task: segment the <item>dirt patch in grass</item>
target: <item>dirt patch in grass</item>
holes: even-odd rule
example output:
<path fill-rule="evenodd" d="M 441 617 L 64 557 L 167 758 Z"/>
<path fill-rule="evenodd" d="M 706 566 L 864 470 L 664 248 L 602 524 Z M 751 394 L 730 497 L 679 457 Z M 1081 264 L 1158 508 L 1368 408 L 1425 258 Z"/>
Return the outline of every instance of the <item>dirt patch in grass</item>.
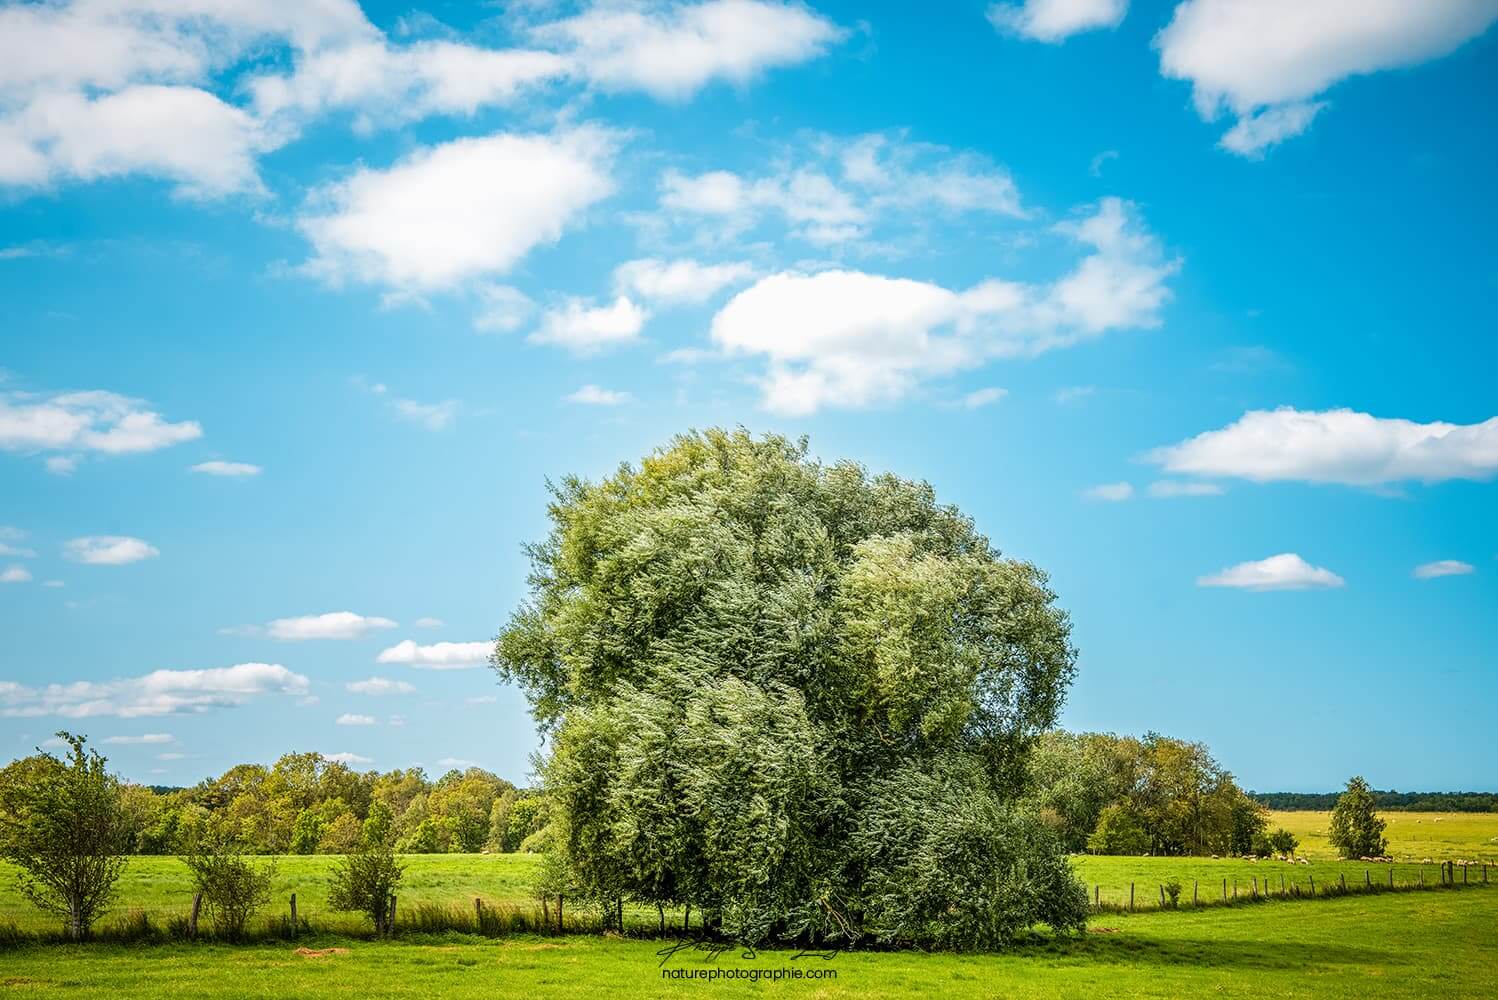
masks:
<path fill-rule="evenodd" d="M 321 949 L 312 949 L 300 947 L 295 950 L 295 954 L 302 957 L 309 958 L 321 958 L 349 954 L 351 950 L 341 947 L 333 947 Z"/>

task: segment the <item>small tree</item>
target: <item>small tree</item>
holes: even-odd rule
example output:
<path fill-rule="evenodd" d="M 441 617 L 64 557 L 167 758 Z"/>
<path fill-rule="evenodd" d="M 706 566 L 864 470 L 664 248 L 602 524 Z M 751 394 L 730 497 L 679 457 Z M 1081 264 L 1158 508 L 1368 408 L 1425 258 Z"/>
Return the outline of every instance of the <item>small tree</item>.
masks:
<path fill-rule="evenodd" d="M 1149 847 L 1149 838 L 1136 816 L 1126 806 L 1112 805 L 1105 808 L 1100 815 L 1096 829 L 1087 839 L 1087 850 L 1093 854 L 1112 855 L 1143 855 Z"/>
<path fill-rule="evenodd" d="M 1332 815 L 1329 836 L 1330 843 L 1339 850 L 1341 857 L 1348 859 L 1371 856 L 1382 856 L 1386 850 L 1386 841 L 1383 835 L 1387 823 L 1375 814 L 1375 801 L 1369 785 L 1360 775 L 1349 780 L 1346 790 L 1339 798 Z"/>
<path fill-rule="evenodd" d="M 404 867 L 398 860 L 392 840 L 388 836 L 383 839 L 366 839 L 357 850 L 343 857 L 332 867 L 329 903 L 333 909 L 361 912 L 369 916 L 378 935 L 392 932 L 394 894 L 403 877 Z"/>
<path fill-rule="evenodd" d="M 1276 854 L 1293 855 L 1299 843 L 1297 838 L 1289 831 L 1283 828 L 1278 828 L 1268 839 L 1271 847 Z"/>
<path fill-rule="evenodd" d="M 269 902 L 276 869 L 274 862 L 259 866 L 250 863 L 236 850 L 222 843 L 213 843 L 205 846 L 197 845 L 180 860 L 192 871 L 195 891 L 202 894 L 204 903 L 217 931 L 230 940 L 242 940 L 249 919 L 255 911 Z"/>
<path fill-rule="evenodd" d="M 122 808 L 119 782 L 105 770 L 106 758 L 85 749 L 86 737 L 57 733 L 71 748 L 65 761 L 43 752 L 9 766 L 0 785 L 0 852 L 21 870 L 17 880 L 20 892 L 40 909 L 64 917 L 70 939 L 84 939 L 98 915 L 107 907 L 124 867 L 130 832 L 128 819 Z"/>

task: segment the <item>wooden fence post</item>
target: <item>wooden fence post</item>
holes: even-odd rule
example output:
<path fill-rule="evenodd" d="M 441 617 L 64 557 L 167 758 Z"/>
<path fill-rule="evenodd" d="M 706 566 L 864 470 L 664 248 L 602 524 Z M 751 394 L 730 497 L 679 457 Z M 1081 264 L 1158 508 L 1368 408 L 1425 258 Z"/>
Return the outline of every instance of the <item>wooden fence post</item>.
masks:
<path fill-rule="evenodd" d="M 1468 865 L 1464 863 L 1463 868 L 1463 884 L 1464 886 L 1468 884 Z"/>
<path fill-rule="evenodd" d="M 189 937 L 193 939 L 197 938 L 198 919 L 202 901 L 202 892 L 194 894 L 189 923 Z"/>
<path fill-rule="evenodd" d="M 1132 881 L 1130 884 L 1130 894 L 1129 911 L 1134 913 L 1135 905 L 1134 907 L 1135 897 L 1135 885 Z"/>
<path fill-rule="evenodd" d="M 397 898 L 393 893 L 389 898 L 389 906 L 387 920 L 387 934 L 393 934 L 396 919 L 397 903 Z"/>
<path fill-rule="evenodd" d="M 1252 886 L 1251 893 L 1253 898 L 1258 898 L 1258 887 L 1257 876 L 1252 876 Z"/>
<path fill-rule="evenodd" d="M 1394 872 L 1394 867 L 1392 862 L 1389 867 L 1388 874 L 1389 875 L 1388 882 L 1391 889 L 1395 887 Z"/>
<path fill-rule="evenodd" d="M 1345 892 L 1346 890 L 1345 872 L 1341 872 L 1343 873 L 1339 873 L 1339 882 L 1341 890 Z"/>
<path fill-rule="evenodd" d="M 549 897 L 543 893 L 541 898 L 543 909 L 543 919 L 545 924 L 549 929 L 551 924 L 549 904 Z"/>
<path fill-rule="evenodd" d="M 1228 879 L 1224 878 L 1222 884 L 1222 897 L 1224 902 L 1228 901 L 1227 900 L 1227 880 Z"/>
<path fill-rule="evenodd" d="M 1286 891 L 1285 878 L 1282 872 L 1280 876 L 1281 886 L 1281 893 L 1282 897 L 1286 895 Z"/>
<path fill-rule="evenodd" d="M 1237 888 L 1236 877 L 1234 877 L 1232 881 L 1232 897 L 1235 902 L 1237 898 Z"/>
<path fill-rule="evenodd" d="M 296 893 L 291 893 L 290 899 L 291 938 L 296 939 L 298 932 L 298 921 L 297 912 Z"/>
<path fill-rule="evenodd" d="M 475 904 L 476 926 L 476 931 L 481 934 L 483 929 L 482 914 L 482 902 L 480 897 L 475 897 L 474 906 Z"/>
<path fill-rule="evenodd" d="M 1193 907 L 1198 906 L 1198 900 L 1199 880 L 1194 880 L 1193 883 L 1193 898 L 1192 896 Z"/>
<path fill-rule="evenodd" d="M 1097 910 L 1100 905 L 1100 885 L 1095 884 L 1094 897 L 1094 909 Z"/>
<path fill-rule="evenodd" d="M 1165 909 L 1166 902 L 1164 884 L 1159 884 L 1159 893 L 1160 907 Z"/>

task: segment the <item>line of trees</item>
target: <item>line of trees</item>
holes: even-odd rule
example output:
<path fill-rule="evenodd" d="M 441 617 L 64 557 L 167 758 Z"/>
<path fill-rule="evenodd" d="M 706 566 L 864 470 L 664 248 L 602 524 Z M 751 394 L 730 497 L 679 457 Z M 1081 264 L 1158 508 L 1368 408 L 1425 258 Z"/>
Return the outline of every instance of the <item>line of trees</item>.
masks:
<path fill-rule="evenodd" d="M 547 818 L 544 798 L 481 769 L 452 770 L 432 782 L 421 769 L 358 772 L 315 753 L 288 753 L 269 766 L 245 763 L 190 788 L 162 790 L 122 782 L 120 789 L 126 854 L 177 854 L 203 842 L 231 843 L 246 854 L 344 854 L 356 848 L 371 822 L 389 831 L 398 853 L 448 853 L 533 851 Z M 46 767 L 44 754 L 17 761 L 0 771 L 0 786 L 18 781 L 35 768 Z"/>
<path fill-rule="evenodd" d="M 1386 811 L 1453 812 L 1498 812 L 1498 793 L 1482 792 L 1410 792 L 1384 791 L 1369 789 L 1376 808 Z M 1284 811 L 1328 811 L 1334 808 L 1343 792 L 1313 793 L 1278 792 L 1249 792 L 1250 796 L 1269 809 Z"/>

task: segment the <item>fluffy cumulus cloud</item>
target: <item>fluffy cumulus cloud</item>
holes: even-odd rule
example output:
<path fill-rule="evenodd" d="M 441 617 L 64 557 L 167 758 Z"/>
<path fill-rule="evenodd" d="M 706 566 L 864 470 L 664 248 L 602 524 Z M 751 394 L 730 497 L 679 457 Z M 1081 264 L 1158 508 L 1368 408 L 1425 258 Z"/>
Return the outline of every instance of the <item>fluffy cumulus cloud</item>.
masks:
<path fill-rule="evenodd" d="M 615 286 L 620 295 L 633 295 L 650 303 L 663 305 L 698 304 L 706 301 L 727 287 L 742 283 L 753 275 L 753 267 L 746 263 L 704 264 L 692 259 L 663 260 L 649 258 L 629 261 L 618 266 L 614 273 Z"/>
<path fill-rule="evenodd" d="M 492 650 L 492 644 L 485 642 L 439 642 L 428 645 L 421 645 L 412 640 L 405 640 L 380 652 L 377 657 L 377 662 L 387 664 L 402 664 L 434 670 L 463 669 L 478 666 L 486 662 Z"/>
<path fill-rule="evenodd" d="M 376 724 L 376 719 L 372 716 L 363 714 L 351 713 L 344 713 L 335 719 L 335 724 L 341 726 L 371 726 Z"/>
<path fill-rule="evenodd" d="M 1313 566 L 1296 553 L 1283 553 L 1258 561 L 1246 562 L 1224 569 L 1218 573 L 1198 578 L 1197 585 L 1205 587 L 1219 587 L 1259 591 L 1337 588 L 1344 586 L 1344 579 L 1326 568 Z"/>
<path fill-rule="evenodd" d="M 482 108 L 515 104 L 553 86 L 645 91 L 662 98 L 683 99 L 714 80 L 745 83 L 764 70 L 814 59 L 842 36 L 842 29 L 800 5 L 760 0 L 589 3 L 569 17 L 552 18 L 541 4 L 511 11 L 509 47 L 492 47 L 457 37 L 391 39 L 369 21 L 355 0 L 255 4 L 233 0 L 55 0 L 0 8 L 0 185 L 35 187 L 138 173 L 167 180 L 186 196 L 207 197 L 262 190 L 256 160 L 294 138 L 313 121 L 334 111 L 350 114 L 356 128 L 367 130 L 436 115 L 471 115 Z"/>
<path fill-rule="evenodd" d="M 196 421 L 168 421 L 143 401 L 103 390 L 95 390 L 45 395 L 16 391 L 0 393 L 0 450 L 26 454 L 64 452 L 69 454 L 51 456 L 63 464 L 49 467 L 50 472 L 72 471 L 80 454 L 121 455 L 154 451 L 202 437 L 202 428 Z"/>
<path fill-rule="evenodd" d="M 1025 0 L 1021 3 L 996 3 L 989 7 L 987 15 L 991 23 L 1000 31 L 1048 43 L 1058 43 L 1077 33 L 1103 28 L 1116 27 L 1127 14 L 1129 0 Z"/>
<path fill-rule="evenodd" d="M 409 294 L 451 289 L 471 279 L 502 274 L 536 246 L 556 241 L 579 213 L 614 190 L 608 171 L 615 145 L 614 136 L 600 128 L 580 127 L 551 134 L 500 134 L 458 140 L 417 150 L 387 169 L 367 168 L 317 191 L 297 225 L 314 247 L 314 256 L 304 266 L 307 272 L 335 283 L 351 280 L 381 285 Z"/>
<path fill-rule="evenodd" d="M 365 680 L 350 682 L 345 685 L 346 690 L 352 693 L 375 696 L 394 695 L 405 695 L 415 693 L 415 687 L 408 682 L 378 677 L 372 677 Z"/>
<path fill-rule="evenodd" d="M 768 218 L 779 220 L 798 238 L 826 247 L 867 238 L 877 227 L 892 223 L 921 224 L 936 215 L 948 218 L 971 214 L 1018 218 L 1027 215 L 1009 171 L 974 153 L 955 153 L 943 147 L 909 141 L 901 135 L 876 133 L 845 139 L 819 135 L 794 148 L 770 151 L 773 169 L 757 177 L 721 170 L 692 174 L 669 168 L 661 179 L 660 204 L 664 218 L 701 227 L 704 223 L 716 225 L 719 236 L 732 237 Z"/>
<path fill-rule="evenodd" d="M 1156 326 L 1170 294 L 1166 282 L 1180 262 L 1168 259 L 1129 204 L 1108 198 L 1086 217 L 1058 227 L 1062 235 L 1085 252 L 1073 269 L 1054 282 L 1039 284 L 990 279 L 964 290 L 952 290 L 933 283 L 850 270 L 788 271 L 767 276 L 732 298 L 712 320 L 711 341 L 725 355 L 763 358 L 767 369 L 759 379 L 764 407 L 775 413 L 803 416 L 825 406 L 858 407 L 897 400 L 915 390 L 923 381 L 980 365 L 991 359 L 1034 355 L 1115 330 Z"/>
<path fill-rule="evenodd" d="M 557 346 L 576 356 L 590 356 L 605 350 L 637 341 L 648 315 L 644 309 L 626 296 L 621 295 L 608 305 L 595 305 L 585 299 L 570 298 L 544 314 L 538 328 L 528 339 L 534 343 Z"/>
<path fill-rule="evenodd" d="M 387 618 L 361 615 L 350 611 L 341 611 L 321 614 L 277 619 L 270 622 L 264 627 L 264 633 L 271 638 L 283 641 L 335 640 L 353 640 L 396 627 L 397 623 Z"/>
<path fill-rule="evenodd" d="M 0 556 L 7 556 L 17 558 L 35 558 L 37 554 L 35 550 L 27 546 L 19 544 L 27 538 L 27 533 L 21 529 L 12 526 L 0 525 Z"/>
<path fill-rule="evenodd" d="M 327 754 L 323 755 L 326 761 L 347 765 L 356 765 L 373 763 L 373 758 L 355 753 L 346 751 Z"/>
<path fill-rule="evenodd" d="M 1498 416 L 1477 424 L 1426 423 L 1377 417 L 1351 410 L 1305 411 L 1284 407 L 1271 411 L 1250 411 L 1231 425 L 1149 453 L 1147 458 L 1173 473 L 1209 477 L 1235 477 L 1259 482 L 1296 481 L 1373 487 L 1405 481 L 1488 480 L 1498 474 Z"/>
<path fill-rule="evenodd" d="M 0 569 L 0 584 L 17 584 L 30 582 L 33 578 L 29 570 L 22 565 L 16 564 Z"/>
<path fill-rule="evenodd" d="M 1156 39 L 1163 75 L 1192 83 L 1195 105 L 1204 120 L 1213 120 L 1226 111 L 1238 120 L 1221 144 L 1237 154 L 1255 156 L 1272 145 L 1305 131 L 1324 105 L 1316 98 L 1347 77 L 1418 64 L 1442 56 L 1485 31 L 1498 17 L 1498 0 L 1317 0 L 1184 0 Z"/>
<path fill-rule="evenodd" d="M 259 475 L 263 470 L 260 466 L 248 463 L 217 460 L 212 460 L 196 464 L 191 467 L 191 471 L 198 473 L 220 477 L 247 477 Z"/>
<path fill-rule="evenodd" d="M 1413 576 L 1418 579 L 1431 579 L 1449 576 L 1467 575 L 1475 572 L 1475 567 L 1471 564 L 1462 561 L 1449 559 L 1436 561 L 1419 565 L 1413 571 Z"/>
<path fill-rule="evenodd" d="M 310 686 L 308 679 L 278 664 L 244 663 L 228 667 L 196 670 L 158 670 L 143 676 L 102 682 L 80 681 L 34 688 L 10 682 L 0 682 L 0 715 L 11 717 L 57 716 L 67 718 L 117 717 L 132 718 L 207 711 L 214 708 L 238 706 L 256 698 L 276 694 L 305 696 Z M 152 737 L 140 737 L 135 742 L 160 742 Z"/>
<path fill-rule="evenodd" d="M 68 540 L 63 547 L 64 556 L 72 561 L 88 565 L 123 565 L 157 557 L 160 553 L 158 549 L 141 539 L 127 536 L 85 536 Z"/>
<path fill-rule="evenodd" d="M 531 38 L 563 52 L 578 73 L 595 86 L 607 90 L 641 90 L 664 99 L 685 99 L 714 78 L 744 84 L 765 69 L 804 62 L 819 55 L 843 36 L 842 28 L 800 5 L 759 0 L 710 0 L 704 3 L 627 2 L 594 5 L 577 16 L 535 27 Z"/>

